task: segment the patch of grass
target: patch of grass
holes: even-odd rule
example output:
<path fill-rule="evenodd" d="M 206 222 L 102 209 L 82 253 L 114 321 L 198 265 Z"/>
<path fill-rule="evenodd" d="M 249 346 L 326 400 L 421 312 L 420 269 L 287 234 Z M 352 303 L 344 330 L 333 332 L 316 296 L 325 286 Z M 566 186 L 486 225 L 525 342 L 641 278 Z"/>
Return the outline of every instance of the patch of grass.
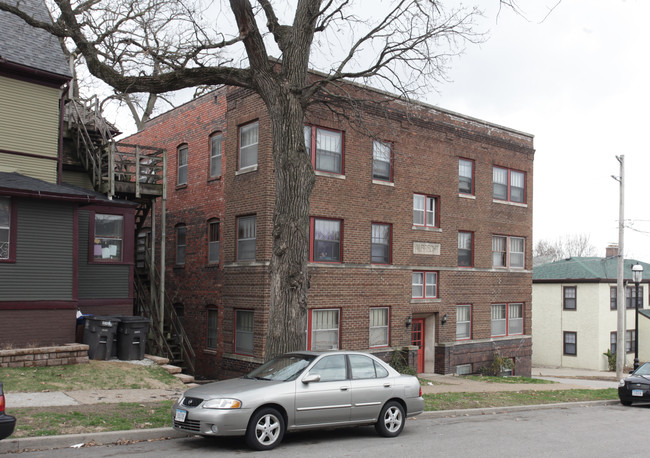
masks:
<path fill-rule="evenodd" d="M 13 438 L 44 436 L 66 434 L 76 434 L 86 432 L 99 432 L 166 427 L 171 423 L 170 411 L 173 401 L 161 401 L 150 403 L 131 403 L 84 405 L 68 407 L 20 408 L 12 409 L 12 414 L 19 418 Z"/>
<path fill-rule="evenodd" d="M 542 379 L 527 377 L 521 377 L 517 376 L 509 377 L 494 376 L 474 375 L 468 375 L 462 377 L 471 380 L 493 383 L 520 384 L 552 384 L 557 382 Z"/>
<path fill-rule="evenodd" d="M 182 387 L 183 383 L 158 366 L 144 366 L 132 364 L 125 362 L 92 360 L 87 364 L 30 368 L 0 368 L 0 378 L 3 382 L 5 391 L 14 392 L 69 391 L 91 389 L 95 390 L 106 389 L 152 389 L 174 387 Z"/>
<path fill-rule="evenodd" d="M 531 390 L 512 392 L 471 392 L 428 394 L 423 395 L 425 402 L 425 410 L 432 411 L 514 406 L 521 405 L 532 405 L 568 402 L 578 402 L 602 400 L 614 400 L 619 398 L 616 388 L 594 390 L 590 389 L 576 389 L 552 391 L 539 391 Z"/>

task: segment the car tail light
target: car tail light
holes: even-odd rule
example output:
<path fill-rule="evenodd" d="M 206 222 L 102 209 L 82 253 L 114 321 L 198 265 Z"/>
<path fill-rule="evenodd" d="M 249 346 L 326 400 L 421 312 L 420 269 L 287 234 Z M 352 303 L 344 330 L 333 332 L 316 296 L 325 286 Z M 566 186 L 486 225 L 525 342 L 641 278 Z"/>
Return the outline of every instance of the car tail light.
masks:
<path fill-rule="evenodd" d="M 4 413 L 5 407 L 5 399 L 4 395 L 0 395 L 0 414 Z"/>
<path fill-rule="evenodd" d="M 420 385 L 419 393 L 419 397 L 422 397 L 422 390 Z"/>

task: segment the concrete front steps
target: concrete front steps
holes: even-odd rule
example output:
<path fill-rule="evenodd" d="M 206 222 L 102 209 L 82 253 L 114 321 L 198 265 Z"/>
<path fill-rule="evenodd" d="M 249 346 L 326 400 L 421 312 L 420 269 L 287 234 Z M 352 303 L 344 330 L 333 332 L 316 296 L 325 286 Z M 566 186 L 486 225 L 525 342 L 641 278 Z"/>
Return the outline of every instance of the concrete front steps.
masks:
<path fill-rule="evenodd" d="M 172 375 L 177 378 L 190 387 L 199 386 L 195 383 L 195 379 L 193 376 L 182 373 L 182 368 L 169 364 L 169 359 L 167 358 L 152 355 L 144 354 L 145 358 L 149 359 Z"/>

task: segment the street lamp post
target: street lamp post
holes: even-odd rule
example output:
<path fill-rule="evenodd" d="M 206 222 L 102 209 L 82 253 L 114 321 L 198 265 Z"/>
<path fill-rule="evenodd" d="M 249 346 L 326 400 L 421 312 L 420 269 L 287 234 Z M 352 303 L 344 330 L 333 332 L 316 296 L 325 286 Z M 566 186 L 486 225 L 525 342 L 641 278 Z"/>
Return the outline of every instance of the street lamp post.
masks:
<path fill-rule="evenodd" d="M 639 298 L 639 284 L 642 280 L 643 274 L 643 266 L 639 264 L 632 265 L 633 281 L 635 284 L 635 339 L 634 351 L 635 355 L 634 360 L 634 371 L 639 367 L 638 348 L 639 335 L 638 332 L 638 320 Z"/>

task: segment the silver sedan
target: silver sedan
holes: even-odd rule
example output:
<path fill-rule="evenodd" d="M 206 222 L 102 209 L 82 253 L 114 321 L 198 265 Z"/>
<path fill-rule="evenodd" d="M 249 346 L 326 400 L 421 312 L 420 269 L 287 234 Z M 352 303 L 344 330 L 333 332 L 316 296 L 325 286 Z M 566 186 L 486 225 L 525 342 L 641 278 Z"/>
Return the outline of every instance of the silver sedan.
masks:
<path fill-rule="evenodd" d="M 188 390 L 172 407 L 173 427 L 178 430 L 206 436 L 245 436 L 248 446 L 257 450 L 269 450 L 280 444 L 286 431 L 325 427 L 373 424 L 380 436 L 391 437 L 399 435 L 404 428 L 406 417 L 423 413 L 424 404 L 418 379 L 414 376 L 402 375 L 380 359 L 366 353 L 346 351 L 320 353 L 312 352 L 296 352 L 278 356 L 241 378 L 211 383 Z"/>

